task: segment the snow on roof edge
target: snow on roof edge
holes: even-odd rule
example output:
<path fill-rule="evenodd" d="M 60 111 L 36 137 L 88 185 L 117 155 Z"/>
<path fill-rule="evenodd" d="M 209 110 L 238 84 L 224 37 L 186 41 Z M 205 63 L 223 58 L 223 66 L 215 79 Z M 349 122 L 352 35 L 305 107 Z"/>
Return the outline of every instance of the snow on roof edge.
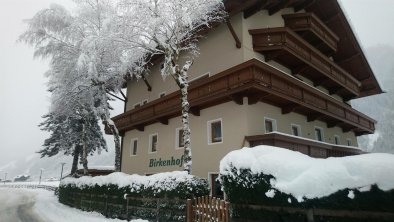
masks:
<path fill-rule="evenodd" d="M 239 172 L 233 172 L 231 168 L 242 169 L 250 169 L 253 174 L 258 174 L 262 173 L 276 177 L 270 181 L 272 187 L 280 191 L 294 196 L 297 200 L 319 198 L 332 194 L 340 190 L 347 189 L 357 189 L 361 191 L 368 191 L 371 185 L 375 184 L 381 189 L 385 191 L 394 189 L 394 177 L 388 177 L 394 170 L 394 154 L 373 153 L 344 157 L 320 159 L 310 157 L 301 153 L 277 147 L 263 145 L 250 148 L 244 148 L 230 152 L 220 161 L 220 174 L 228 176 L 235 180 L 239 179 Z"/>

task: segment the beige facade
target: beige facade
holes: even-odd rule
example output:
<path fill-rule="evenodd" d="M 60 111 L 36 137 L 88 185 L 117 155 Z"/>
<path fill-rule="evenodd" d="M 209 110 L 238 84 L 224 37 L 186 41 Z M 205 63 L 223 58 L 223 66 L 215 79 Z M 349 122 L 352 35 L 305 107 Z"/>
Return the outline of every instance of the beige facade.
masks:
<path fill-rule="evenodd" d="M 357 146 L 357 141 L 354 131 L 344 133 L 340 127 L 334 127 L 328 128 L 326 123 L 317 120 L 308 122 L 306 116 L 292 112 L 282 115 L 281 108 L 260 102 L 249 106 L 245 96 L 243 105 L 239 105 L 234 102 L 228 102 L 201 110 L 200 116 L 190 115 L 191 140 L 193 164 L 192 169 L 192 174 L 206 178 L 211 173 L 219 172 L 219 160 L 230 151 L 249 145 L 245 141 L 245 136 L 265 134 L 264 118 L 274 120 L 276 131 L 292 135 L 292 125 L 299 127 L 301 137 L 316 140 L 315 129 L 316 127 L 322 130 L 323 142 L 334 144 L 337 136 L 341 145 L 347 145 L 349 140 L 352 146 Z M 280 11 L 271 16 L 265 9 L 246 19 L 240 13 L 231 18 L 231 23 L 242 44 L 240 49 L 236 48 L 234 40 L 227 26 L 223 24 L 211 31 L 199 42 L 200 52 L 189 72 L 189 79 L 192 80 L 204 75 L 214 75 L 253 58 L 264 61 L 264 55 L 253 51 L 252 37 L 247 30 L 271 27 L 284 27 L 284 22 L 281 14 L 294 13 L 293 9 L 288 8 Z M 181 128 L 181 121 L 180 117 L 170 118 L 167 126 L 161 123 L 155 123 L 144 127 L 144 132 L 136 129 L 125 132 L 123 139 L 122 156 L 122 172 L 128 173 L 149 174 L 166 171 L 182 170 L 182 161 L 183 149 L 177 147 L 177 128 Z M 152 91 L 148 91 L 146 85 L 140 80 L 129 81 L 127 87 L 127 95 L 128 101 L 126 105 L 126 111 L 133 109 L 136 104 L 142 104 L 145 99 L 148 103 L 159 98 L 161 93 L 168 94 L 179 90 L 171 77 L 163 79 L 156 64 L 147 79 L 152 87 Z M 210 134 L 210 127 L 209 123 L 214 120 L 220 120 L 222 125 L 222 142 L 211 144 L 209 140 Z M 268 64 L 290 75 L 291 71 L 278 63 L 271 61 Z M 152 152 L 151 147 L 152 134 L 157 136 L 157 151 Z M 300 76 L 301 81 L 295 78 L 294 81 L 300 81 L 313 87 L 313 83 L 307 79 Z M 337 95 L 329 95 L 334 99 L 343 102 L 342 98 Z M 327 89 L 319 86 L 318 89 L 329 96 Z"/>
<path fill-rule="evenodd" d="M 264 118 L 274 119 L 276 123 L 276 130 L 279 132 L 292 135 L 291 126 L 293 124 L 300 126 L 301 136 L 306 138 L 315 140 L 314 128 L 319 127 L 323 129 L 323 134 L 324 142 L 330 143 L 334 143 L 334 135 L 339 135 L 341 140 L 341 144 L 346 144 L 346 139 L 350 139 L 355 146 L 357 141 L 353 133 L 343 133 L 339 127 L 327 128 L 325 123 L 319 121 L 307 122 L 306 117 L 302 115 L 294 113 L 282 115 L 280 108 L 264 103 L 258 103 L 254 105 L 248 105 L 246 101 L 243 105 L 238 105 L 233 102 L 226 103 L 202 110 L 200 116 L 190 116 L 191 138 L 193 165 L 192 174 L 202 177 L 207 178 L 209 173 L 218 172 L 220 160 L 229 152 L 243 147 L 248 145 L 245 141 L 245 136 L 252 135 L 260 135 L 265 133 Z M 122 171 L 126 173 L 149 174 L 166 171 L 182 170 L 181 161 L 175 162 L 183 157 L 183 149 L 177 147 L 177 136 L 176 129 L 181 127 L 181 121 L 179 117 L 170 120 L 168 125 L 164 125 L 160 123 L 156 123 L 145 127 L 144 131 L 133 130 L 126 132 L 123 143 L 122 166 Z M 222 124 L 222 142 L 210 144 L 209 139 L 209 122 L 213 120 L 220 120 Z M 157 152 L 151 152 L 150 150 L 150 135 L 158 135 Z M 133 145 L 133 139 L 138 139 L 138 145 L 136 155 L 132 155 Z M 168 160 L 176 163 L 168 166 L 167 163 L 154 166 L 153 162 L 159 161 L 163 162 Z"/>

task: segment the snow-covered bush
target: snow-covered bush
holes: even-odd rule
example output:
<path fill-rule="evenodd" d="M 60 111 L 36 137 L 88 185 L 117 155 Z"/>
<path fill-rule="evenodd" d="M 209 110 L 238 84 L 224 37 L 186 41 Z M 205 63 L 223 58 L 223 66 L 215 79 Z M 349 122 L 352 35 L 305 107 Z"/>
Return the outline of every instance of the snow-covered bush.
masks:
<path fill-rule="evenodd" d="M 185 215 L 186 199 L 209 194 L 209 188 L 206 180 L 193 176 L 187 174 L 187 172 L 177 171 L 172 172 L 162 173 L 149 176 L 131 175 L 120 173 L 113 173 L 106 176 L 71 178 L 66 178 L 61 182 L 59 192 L 59 201 L 65 204 L 75 207 L 85 209 L 80 199 L 92 198 L 93 202 L 89 202 L 89 206 L 86 210 L 92 210 L 100 212 L 110 217 L 125 217 L 126 211 L 126 202 L 125 195 L 137 198 L 144 198 L 147 200 L 135 199 L 129 200 L 129 206 L 152 208 L 152 204 L 156 206 L 157 202 L 151 202 L 146 199 L 155 198 L 160 199 L 160 203 L 158 207 L 162 209 L 159 218 L 167 218 L 166 221 L 172 221 L 183 220 Z M 147 219 L 157 218 L 151 211 L 141 209 L 139 210 L 129 210 L 129 217 L 135 217 Z M 173 214 L 171 210 L 181 210 L 182 214 Z M 175 200 L 178 204 L 173 204 Z"/>
<path fill-rule="evenodd" d="M 316 159 L 297 152 L 270 146 L 261 146 L 252 148 L 245 148 L 231 152 L 223 158 L 220 164 L 220 179 L 226 194 L 233 207 L 233 217 L 255 219 L 263 217 L 278 222 L 278 213 L 270 211 L 254 210 L 241 206 L 248 205 L 259 205 L 302 208 L 307 209 L 315 208 L 326 209 L 394 212 L 394 180 L 392 176 L 394 171 L 394 155 L 388 154 L 367 154 L 348 157 L 321 159 Z M 287 215 L 293 221 L 305 221 L 305 215 L 297 213 Z M 340 219 L 324 218 L 320 221 L 340 221 Z M 281 213 L 280 219 L 286 218 L 286 213 Z M 352 221 L 348 217 L 347 221 Z"/>

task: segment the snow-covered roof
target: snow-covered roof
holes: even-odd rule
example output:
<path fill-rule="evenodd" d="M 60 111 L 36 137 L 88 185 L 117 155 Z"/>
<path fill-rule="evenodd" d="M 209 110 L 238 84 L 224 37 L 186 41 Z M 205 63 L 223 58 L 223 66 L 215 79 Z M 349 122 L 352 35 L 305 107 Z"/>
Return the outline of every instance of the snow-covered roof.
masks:
<path fill-rule="evenodd" d="M 375 184 L 381 189 L 385 191 L 394 189 L 394 177 L 387 175 L 392 175 L 394 171 L 394 155 L 390 154 L 376 153 L 372 153 L 353 156 L 322 159 L 313 158 L 298 152 L 271 146 L 258 146 L 251 148 L 244 148 L 230 152 L 220 161 L 220 174 L 227 175 L 235 179 L 239 176 L 231 170 L 234 166 L 237 169 L 250 169 L 252 173 L 257 174 L 261 173 L 275 177 L 270 183 L 272 187 L 282 192 L 292 195 L 298 200 L 302 201 L 304 197 L 308 199 L 324 197 L 346 188 L 364 191 L 369 190 L 370 186 Z"/>

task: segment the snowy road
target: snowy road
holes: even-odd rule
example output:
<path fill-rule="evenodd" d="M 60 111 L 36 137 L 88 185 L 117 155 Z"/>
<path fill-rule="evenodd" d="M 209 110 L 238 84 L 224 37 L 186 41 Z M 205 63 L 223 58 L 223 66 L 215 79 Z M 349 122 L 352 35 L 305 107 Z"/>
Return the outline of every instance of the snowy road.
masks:
<path fill-rule="evenodd" d="M 22 190 L 12 189 L 14 190 L 6 189 L 0 189 L 0 222 L 39 222 L 43 221 L 34 210 L 35 197 L 34 193 L 29 192 Z"/>
<path fill-rule="evenodd" d="M 123 222 L 126 220 L 109 219 L 98 213 L 90 212 L 84 212 L 64 205 L 58 202 L 57 198 L 51 191 L 41 190 L 14 189 L 10 188 L 0 188 L 0 222 L 72 222 L 83 221 L 106 222 Z M 145 220 L 132 220 L 135 222 L 148 222 Z"/>

